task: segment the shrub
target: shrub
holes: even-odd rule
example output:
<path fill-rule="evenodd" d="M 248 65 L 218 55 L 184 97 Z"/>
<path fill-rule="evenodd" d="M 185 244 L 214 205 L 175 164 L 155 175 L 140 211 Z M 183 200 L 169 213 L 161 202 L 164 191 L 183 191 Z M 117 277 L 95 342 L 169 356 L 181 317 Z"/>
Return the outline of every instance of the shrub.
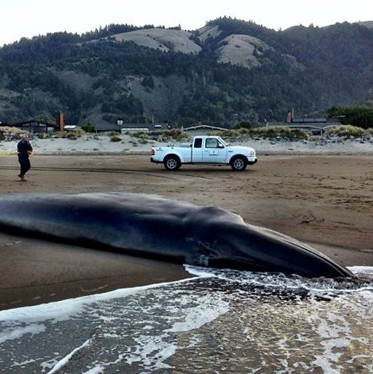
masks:
<path fill-rule="evenodd" d="M 85 131 L 83 129 L 79 128 L 72 131 L 72 133 L 73 133 L 78 137 L 80 137 L 85 134 Z"/>
<path fill-rule="evenodd" d="M 29 133 L 16 127 L 4 126 L 0 126 L 0 134 L 2 134 L 2 136 L 0 140 L 5 140 L 5 139 L 9 140 L 14 139 L 20 139 L 24 134 L 28 134 Z"/>
<path fill-rule="evenodd" d="M 174 129 L 165 130 L 161 130 L 151 131 L 146 134 L 149 136 L 153 136 L 165 138 L 170 138 L 177 141 L 180 141 L 189 139 L 189 134 L 186 132 L 179 129 L 173 128 Z"/>
<path fill-rule="evenodd" d="M 67 135 L 66 131 L 58 131 L 54 133 L 53 136 L 55 138 L 62 138 L 66 137 L 66 133 Z"/>
<path fill-rule="evenodd" d="M 359 106 L 344 106 L 340 107 L 333 107 L 328 110 L 328 116 L 333 117 L 340 117 L 342 125 L 351 125 L 356 126 L 367 129 L 373 126 L 373 108 L 369 107 Z"/>
<path fill-rule="evenodd" d="M 137 131 L 135 132 L 131 132 L 130 135 L 132 137 L 139 138 L 143 138 L 147 137 L 148 133 L 143 131 Z"/>
<path fill-rule="evenodd" d="M 78 138 L 77 134 L 74 132 L 70 132 L 72 133 L 67 133 L 65 137 L 70 140 L 77 140 Z"/>
<path fill-rule="evenodd" d="M 189 134 L 179 129 L 177 129 L 173 128 L 175 129 L 166 130 L 166 135 L 171 137 L 172 138 L 176 140 L 182 140 L 189 139 Z"/>
<path fill-rule="evenodd" d="M 369 131 L 362 129 L 364 128 L 348 125 L 343 125 L 339 126 L 336 126 L 329 128 L 325 131 L 325 135 L 336 135 L 342 137 L 351 137 L 349 136 L 357 137 L 361 137 L 369 134 Z"/>
<path fill-rule="evenodd" d="M 212 132 L 208 135 L 216 135 L 220 136 L 224 139 L 234 141 L 232 140 L 237 140 L 244 139 L 248 137 L 260 137 L 269 139 L 284 138 L 292 140 L 297 139 L 303 139 L 308 138 L 308 134 L 302 130 L 285 127 L 256 127 L 258 128 L 245 129 L 247 128 L 232 129 L 227 131 L 221 132 Z"/>
<path fill-rule="evenodd" d="M 60 131 L 53 133 L 53 138 L 66 138 L 71 140 L 75 140 L 81 137 L 85 132 L 81 129 L 76 129 L 78 130 L 68 131 Z"/>
<path fill-rule="evenodd" d="M 260 127 L 258 128 L 254 128 L 250 130 L 250 134 L 260 136 L 264 138 L 274 139 L 279 137 L 282 138 L 286 138 L 291 140 L 298 139 L 303 139 L 308 138 L 308 134 L 304 131 L 287 127 Z"/>
<path fill-rule="evenodd" d="M 240 128 L 251 129 L 253 127 L 251 123 L 248 121 L 244 121 L 234 126 L 234 129 L 242 129 Z"/>
<path fill-rule="evenodd" d="M 110 137 L 110 141 L 113 142 L 117 142 L 121 141 L 121 138 L 117 135 L 113 135 Z"/>
<path fill-rule="evenodd" d="M 94 133 L 95 131 L 95 129 L 93 125 L 89 124 L 86 124 L 82 126 L 82 130 L 83 130 L 88 133 Z"/>

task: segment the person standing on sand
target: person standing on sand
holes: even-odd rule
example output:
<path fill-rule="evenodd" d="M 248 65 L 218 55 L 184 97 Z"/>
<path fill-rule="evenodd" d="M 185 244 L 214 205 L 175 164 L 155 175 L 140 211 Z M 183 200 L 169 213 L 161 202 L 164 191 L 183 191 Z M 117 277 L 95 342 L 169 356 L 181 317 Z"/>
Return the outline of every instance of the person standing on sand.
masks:
<path fill-rule="evenodd" d="M 29 158 L 32 154 L 33 153 L 33 149 L 29 141 L 30 140 L 28 135 L 26 135 L 18 142 L 17 146 L 18 156 L 18 160 L 20 164 L 20 173 L 18 176 L 20 177 L 21 181 L 26 181 L 25 174 L 30 170 L 31 166 Z"/>

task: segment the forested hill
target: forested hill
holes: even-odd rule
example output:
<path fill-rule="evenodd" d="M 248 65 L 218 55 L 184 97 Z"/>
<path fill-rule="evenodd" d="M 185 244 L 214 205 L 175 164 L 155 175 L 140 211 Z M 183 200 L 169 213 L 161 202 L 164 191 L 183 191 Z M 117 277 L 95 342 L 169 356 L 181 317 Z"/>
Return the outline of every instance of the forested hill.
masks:
<path fill-rule="evenodd" d="M 113 25 L 81 35 L 66 33 L 55 33 L 27 39 L 0 48 L 0 122 L 9 123 L 33 118 L 53 122 L 58 111 L 64 112 L 68 124 L 116 123 L 118 117 L 127 122 L 167 121 L 176 125 L 191 125 L 198 121 L 227 127 L 242 121 L 257 123 L 268 121 L 284 121 L 289 108 L 294 108 L 299 115 L 317 113 L 333 106 L 371 104 L 373 95 L 373 33 L 372 22 L 357 24 L 341 23 L 322 28 L 297 26 L 283 31 L 275 31 L 253 23 L 227 18 L 222 18 L 209 22 L 200 30 L 186 31 L 176 28 L 167 29 L 160 27 L 146 26 L 139 28 L 127 25 Z"/>

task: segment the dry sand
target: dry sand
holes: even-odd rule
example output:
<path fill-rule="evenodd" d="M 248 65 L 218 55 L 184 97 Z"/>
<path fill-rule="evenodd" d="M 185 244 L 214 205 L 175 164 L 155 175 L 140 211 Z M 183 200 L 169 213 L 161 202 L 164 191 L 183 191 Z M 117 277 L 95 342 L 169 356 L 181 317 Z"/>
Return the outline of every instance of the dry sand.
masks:
<path fill-rule="evenodd" d="M 43 192 L 59 192 L 64 193 L 106 191 L 119 191 L 149 193 L 192 202 L 199 205 L 212 205 L 222 207 L 240 214 L 246 222 L 271 228 L 311 244 L 342 265 L 362 265 L 373 266 L 373 153 L 349 155 L 271 155 L 259 154 L 259 163 L 242 173 L 232 172 L 229 167 L 212 167 L 185 165 L 177 172 L 166 172 L 162 165 L 150 164 L 148 155 L 35 155 L 32 159 L 32 168 L 29 174 L 30 180 L 26 183 L 18 181 L 18 164 L 15 156 L 0 157 L 0 194 Z M 0 234 L 0 309 L 29 305 L 110 290 L 117 288 L 179 279 L 188 276 L 182 266 L 47 242 Z"/>

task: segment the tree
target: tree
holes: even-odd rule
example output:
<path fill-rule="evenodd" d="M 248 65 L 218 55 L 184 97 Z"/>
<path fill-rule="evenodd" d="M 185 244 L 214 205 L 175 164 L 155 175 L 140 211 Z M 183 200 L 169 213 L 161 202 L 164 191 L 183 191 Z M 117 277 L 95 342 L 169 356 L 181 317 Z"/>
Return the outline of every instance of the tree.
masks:
<path fill-rule="evenodd" d="M 373 108 L 364 107 L 360 106 L 350 107 L 345 106 L 343 107 L 333 107 L 328 110 L 327 113 L 329 117 L 335 117 L 339 118 L 342 124 L 347 124 L 363 128 L 368 128 L 373 127 Z"/>
<path fill-rule="evenodd" d="M 89 123 L 87 124 L 86 124 L 82 126 L 82 130 L 83 130 L 88 133 L 94 133 L 95 131 L 95 129 L 93 125 Z"/>

